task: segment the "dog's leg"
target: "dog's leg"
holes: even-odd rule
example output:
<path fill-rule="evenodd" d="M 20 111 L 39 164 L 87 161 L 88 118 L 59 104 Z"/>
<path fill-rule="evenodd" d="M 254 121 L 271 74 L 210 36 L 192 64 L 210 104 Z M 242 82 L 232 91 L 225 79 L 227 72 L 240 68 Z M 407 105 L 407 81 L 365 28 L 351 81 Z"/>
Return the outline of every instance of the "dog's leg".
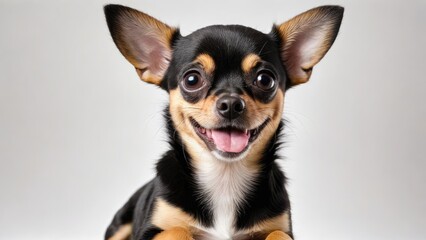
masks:
<path fill-rule="evenodd" d="M 132 226 L 133 214 L 134 206 L 131 205 L 133 204 L 127 204 L 121 208 L 116 214 L 113 219 L 112 223 L 108 226 L 104 239 L 107 240 L 125 240 L 129 239 L 130 236 L 132 231 Z"/>
<path fill-rule="evenodd" d="M 287 234 L 282 231 L 277 230 L 272 232 L 267 236 L 265 240 L 292 240 L 292 238 Z"/>
<path fill-rule="evenodd" d="M 132 230 L 132 226 L 129 222 L 129 224 L 120 225 L 118 229 L 115 231 L 113 235 L 108 238 L 108 240 L 129 240 L 131 235 Z"/>
<path fill-rule="evenodd" d="M 115 215 L 112 221 L 108 227 L 104 239 L 107 240 L 125 240 L 129 239 L 132 231 L 132 227 L 133 215 L 136 204 L 140 196 L 146 187 L 144 186 L 135 192 L 132 196 L 126 203 Z"/>
<path fill-rule="evenodd" d="M 179 227 L 175 227 L 167 230 L 165 230 L 155 236 L 153 240 L 193 240 L 193 237 L 190 231 L 187 229 Z"/>

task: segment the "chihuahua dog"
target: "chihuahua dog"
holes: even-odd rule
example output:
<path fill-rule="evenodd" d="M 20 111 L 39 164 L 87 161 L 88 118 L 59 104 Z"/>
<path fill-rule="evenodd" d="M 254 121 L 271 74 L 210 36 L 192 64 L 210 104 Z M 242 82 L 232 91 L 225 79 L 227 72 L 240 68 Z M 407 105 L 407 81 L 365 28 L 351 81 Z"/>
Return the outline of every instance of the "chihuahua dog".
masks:
<path fill-rule="evenodd" d="M 251 28 L 238 25 L 217 25 L 205 27 L 183 37 L 178 30 L 142 12 L 121 5 L 108 5 L 104 8 L 108 26 L 113 40 L 124 57 L 134 66 L 139 77 L 145 82 L 155 84 L 169 93 L 169 104 L 164 112 L 169 138 L 170 150 L 163 155 L 156 165 L 156 175 L 154 179 L 139 189 L 116 214 L 106 232 L 105 239 L 114 240 L 132 239 L 137 240 L 172 240 L 237 239 L 288 240 L 293 238 L 289 197 L 285 188 L 286 177 L 277 164 L 280 133 L 284 126 L 282 119 L 285 91 L 296 85 L 307 82 L 314 66 L 321 60 L 333 43 L 338 33 L 343 16 L 344 8 L 337 6 L 324 6 L 312 9 L 278 25 L 274 25 L 270 33 L 265 34 Z"/>

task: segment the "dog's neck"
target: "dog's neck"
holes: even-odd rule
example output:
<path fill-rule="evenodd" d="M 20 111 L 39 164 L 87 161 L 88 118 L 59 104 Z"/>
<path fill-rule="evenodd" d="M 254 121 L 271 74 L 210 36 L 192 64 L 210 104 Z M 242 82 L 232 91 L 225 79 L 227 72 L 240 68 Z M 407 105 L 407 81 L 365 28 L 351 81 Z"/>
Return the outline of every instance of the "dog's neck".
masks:
<path fill-rule="evenodd" d="M 205 198 L 206 203 L 211 207 L 213 213 L 214 223 L 212 227 L 205 230 L 213 235 L 218 239 L 230 239 L 236 234 L 235 225 L 235 219 L 241 205 L 246 202 L 247 195 L 254 186 L 256 177 L 259 174 L 260 168 L 249 164 L 243 159 L 233 162 L 227 162 L 217 159 L 211 154 L 207 152 L 198 156 L 204 161 L 198 161 L 194 167 L 195 173 L 195 177 L 200 192 Z"/>
<path fill-rule="evenodd" d="M 211 210 L 213 221 L 212 227 L 204 227 L 200 226 L 201 229 L 215 237 L 215 239 L 229 239 L 238 232 L 235 227 L 237 215 L 243 205 L 247 204 L 248 197 L 257 184 L 256 180 L 260 174 L 264 174 L 264 169 L 278 158 L 276 154 L 279 144 L 277 134 L 282 131 L 283 123 L 278 125 L 277 132 L 265 147 L 264 153 L 260 155 L 259 159 L 248 159 L 250 156 L 234 161 L 226 161 L 219 159 L 211 152 L 199 149 L 186 149 L 185 145 L 173 126 L 170 118 L 166 111 L 166 116 L 168 127 L 170 140 L 169 141 L 176 155 L 181 157 L 182 164 L 188 165 L 192 170 L 197 193 L 203 201 Z"/>

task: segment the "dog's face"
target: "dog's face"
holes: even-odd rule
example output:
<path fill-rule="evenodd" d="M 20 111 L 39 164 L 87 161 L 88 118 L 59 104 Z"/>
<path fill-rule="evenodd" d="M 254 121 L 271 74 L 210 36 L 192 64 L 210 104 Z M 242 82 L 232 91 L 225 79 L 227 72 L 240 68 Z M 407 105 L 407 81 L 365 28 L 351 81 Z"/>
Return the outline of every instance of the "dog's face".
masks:
<path fill-rule="evenodd" d="M 197 31 L 186 37 L 176 42 L 173 54 L 180 57 L 172 58 L 166 77 L 170 94 L 170 111 L 177 130 L 190 147 L 190 151 L 203 152 L 209 152 L 219 159 L 229 161 L 241 159 L 250 154 L 259 152 L 258 145 L 264 145 L 266 140 L 274 133 L 280 121 L 287 78 L 282 64 L 279 57 L 279 50 L 276 43 L 269 36 L 252 29 L 240 26 L 212 26 Z"/>
<path fill-rule="evenodd" d="M 281 120 L 285 91 L 292 86 L 308 81 L 313 67 L 325 54 L 331 46 L 337 34 L 343 14 L 342 8 L 329 6 L 313 9 L 273 28 L 270 34 L 265 34 L 250 28 L 235 25 L 229 26 L 212 26 L 201 29 L 187 36 L 181 36 L 179 31 L 145 14 L 126 7 L 109 5 L 105 9 L 108 23 L 113 39 L 122 53 L 135 67 L 141 79 L 159 86 L 168 91 L 170 95 L 170 113 L 173 123 L 189 153 L 200 156 L 207 154 L 224 161 L 235 161 L 243 159 L 258 159 L 275 133 Z"/>

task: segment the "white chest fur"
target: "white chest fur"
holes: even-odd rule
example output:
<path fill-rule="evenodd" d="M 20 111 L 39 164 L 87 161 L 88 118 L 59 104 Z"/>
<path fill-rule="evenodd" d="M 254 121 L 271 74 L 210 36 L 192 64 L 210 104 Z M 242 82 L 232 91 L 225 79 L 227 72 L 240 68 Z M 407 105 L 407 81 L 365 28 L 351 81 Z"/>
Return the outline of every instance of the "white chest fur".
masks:
<path fill-rule="evenodd" d="M 207 232 L 215 237 L 215 239 L 230 239 L 237 233 L 234 226 L 235 224 L 235 219 L 239 206 L 245 201 L 245 197 L 252 187 L 254 179 L 257 175 L 257 171 L 251 168 L 242 160 L 235 162 L 226 162 L 221 160 L 215 159 L 210 155 L 203 159 L 197 166 L 197 178 L 202 194 L 209 197 L 206 200 L 213 210 L 214 223 L 212 228 L 204 229 Z"/>

